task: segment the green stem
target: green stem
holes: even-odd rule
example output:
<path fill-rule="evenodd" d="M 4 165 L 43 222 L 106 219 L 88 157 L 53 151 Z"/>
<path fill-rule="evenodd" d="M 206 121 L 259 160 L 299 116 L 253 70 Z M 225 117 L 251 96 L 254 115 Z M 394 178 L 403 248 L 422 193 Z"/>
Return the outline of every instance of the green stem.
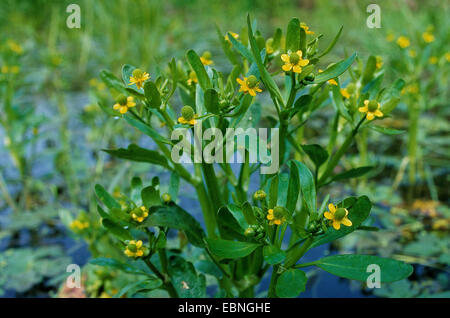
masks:
<path fill-rule="evenodd" d="M 151 263 L 151 261 L 147 258 L 145 258 L 144 261 L 146 264 L 154 274 L 164 282 L 164 286 L 167 291 L 172 298 L 177 298 L 179 297 L 172 283 L 157 269 L 155 265 Z"/>
<path fill-rule="evenodd" d="M 276 283 L 279 276 L 278 271 L 280 265 L 274 265 L 273 268 L 272 274 L 268 291 L 268 296 L 269 298 L 273 298 L 277 297 L 276 294 Z"/>
<path fill-rule="evenodd" d="M 287 269 L 295 265 L 308 250 L 314 241 L 314 237 L 311 236 L 303 243 L 299 249 L 295 249 L 290 252 L 287 257 L 284 265 Z"/>

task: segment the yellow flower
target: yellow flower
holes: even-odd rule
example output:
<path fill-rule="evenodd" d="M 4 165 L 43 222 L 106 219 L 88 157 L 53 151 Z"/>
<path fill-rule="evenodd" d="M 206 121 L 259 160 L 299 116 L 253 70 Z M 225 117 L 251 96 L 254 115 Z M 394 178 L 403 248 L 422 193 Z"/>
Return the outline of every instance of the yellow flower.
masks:
<path fill-rule="evenodd" d="M 85 229 L 89 227 L 89 223 L 85 221 L 81 221 L 77 219 L 73 221 L 72 221 L 69 226 L 72 230 L 80 230 L 80 231 Z"/>
<path fill-rule="evenodd" d="M 139 207 L 141 208 L 134 208 L 136 209 L 132 210 L 131 215 L 132 219 L 137 222 L 142 223 L 144 220 L 148 215 L 148 209 L 144 206 Z"/>
<path fill-rule="evenodd" d="M 150 77 L 149 73 L 145 72 L 138 68 L 133 70 L 132 75 L 130 78 L 130 83 L 127 85 L 131 85 L 136 84 L 137 88 L 140 89 L 143 87 L 143 83 L 147 80 L 151 78 Z"/>
<path fill-rule="evenodd" d="M 192 85 L 192 83 L 198 83 L 198 79 L 196 73 L 194 71 L 190 71 L 189 73 L 189 77 L 187 81 L 188 85 Z"/>
<path fill-rule="evenodd" d="M 145 247 L 143 247 L 143 243 L 141 240 L 135 241 L 136 240 L 133 240 L 129 241 L 125 250 L 124 253 L 126 255 L 129 257 L 133 257 L 135 258 L 143 256 L 145 251 Z"/>
<path fill-rule="evenodd" d="M 314 32 L 313 31 L 309 31 L 309 27 L 304 23 L 300 23 L 300 27 L 304 30 L 306 34 L 314 34 Z"/>
<path fill-rule="evenodd" d="M 261 201 L 265 199 L 267 195 L 264 190 L 260 189 L 256 191 L 253 196 L 254 200 Z"/>
<path fill-rule="evenodd" d="M 397 43 L 401 48 L 405 48 L 410 46 L 410 41 L 407 37 L 403 36 L 401 36 L 397 39 Z"/>
<path fill-rule="evenodd" d="M 20 45 L 13 41 L 8 39 L 7 44 L 10 50 L 19 55 L 23 53 L 23 49 Z"/>
<path fill-rule="evenodd" d="M 181 112 L 181 117 L 178 118 L 178 122 L 182 124 L 195 125 L 196 121 L 195 119 L 199 116 L 196 114 L 191 106 L 185 105 L 187 106 L 182 107 Z"/>
<path fill-rule="evenodd" d="M 348 210 L 344 208 L 339 208 L 331 203 L 328 206 L 329 211 L 325 212 L 324 214 L 325 218 L 326 218 L 332 222 L 332 225 L 335 230 L 339 230 L 342 224 L 346 226 L 352 226 L 352 222 L 348 219 Z"/>
<path fill-rule="evenodd" d="M 134 98 L 131 96 L 125 97 L 127 96 L 120 94 L 116 101 L 116 104 L 113 105 L 113 109 L 116 110 L 120 110 L 118 111 L 122 114 L 125 114 L 128 110 L 129 108 L 137 106 L 136 105 L 135 101 L 134 103 Z"/>
<path fill-rule="evenodd" d="M 435 56 L 431 56 L 428 61 L 429 61 L 430 64 L 437 64 L 438 62 L 438 58 Z"/>
<path fill-rule="evenodd" d="M 326 82 L 329 83 L 330 85 L 334 85 L 337 86 L 338 84 L 336 80 L 335 79 L 331 79 Z M 320 69 L 319 68 L 319 73 L 321 73 L 324 71 Z"/>
<path fill-rule="evenodd" d="M 257 79 L 254 75 L 252 75 L 247 78 L 248 77 L 244 77 L 244 79 L 237 78 L 236 80 L 240 86 L 239 92 L 249 93 L 252 96 L 256 96 L 257 91 L 258 92 L 262 92 L 262 91 L 258 86 L 259 83 Z"/>
<path fill-rule="evenodd" d="M 286 221 L 286 210 L 282 207 L 277 206 L 272 209 L 269 209 L 268 212 L 267 216 L 267 220 L 269 220 L 269 225 L 280 225 Z"/>
<path fill-rule="evenodd" d="M 389 42 L 391 42 L 395 40 L 395 35 L 391 32 L 389 32 L 386 37 L 386 40 Z"/>
<path fill-rule="evenodd" d="M 164 203 L 168 203 L 171 202 L 172 199 L 170 194 L 168 193 L 163 193 L 161 197 Z"/>
<path fill-rule="evenodd" d="M 347 89 L 348 88 L 342 88 L 340 91 L 342 96 L 346 99 L 349 99 L 350 97 L 350 95 Z"/>
<path fill-rule="evenodd" d="M 383 63 L 382 57 L 380 56 L 376 56 L 376 68 L 379 69 L 382 67 Z"/>
<path fill-rule="evenodd" d="M 365 100 L 364 102 L 364 106 L 358 108 L 359 112 L 363 113 L 367 113 L 366 117 L 368 120 L 372 120 L 376 117 L 380 117 L 384 116 L 380 109 L 380 103 L 379 103 L 375 100 Z"/>
<path fill-rule="evenodd" d="M 211 58 L 212 57 L 210 52 L 209 51 L 205 51 L 200 58 L 201 61 L 203 65 L 209 65 L 213 64 L 213 62 Z"/>
<path fill-rule="evenodd" d="M 287 54 L 282 54 L 281 57 L 282 61 L 286 63 L 282 66 L 282 68 L 285 72 L 293 70 L 293 72 L 297 73 L 301 73 L 302 69 L 302 67 L 308 65 L 310 60 L 306 59 L 302 59 L 302 52 L 303 51 L 299 50 L 298 51 L 293 53 Z"/>
<path fill-rule="evenodd" d="M 239 34 L 235 33 L 231 31 L 227 32 L 231 34 L 233 38 L 237 40 L 239 38 Z M 231 42 L 228 37 L 228 35 L 227 33 L 224 37 L 226 41 L 230 42 L 231 44 Z"/>
<path fill-rule="evenodd" d="M 415 58 L 417 55 L 416 51 L 413 49 L 411 49 L 408 51 L 408 55 L 413 58 Z"/>
<path fill-rule="evenodd" d="M 427 43 L 430 43 L 434 41 L 435 39 L 434 35 L 430 32 L 427 31 L 422 34 L 422 36 L 423 40 Z"/>

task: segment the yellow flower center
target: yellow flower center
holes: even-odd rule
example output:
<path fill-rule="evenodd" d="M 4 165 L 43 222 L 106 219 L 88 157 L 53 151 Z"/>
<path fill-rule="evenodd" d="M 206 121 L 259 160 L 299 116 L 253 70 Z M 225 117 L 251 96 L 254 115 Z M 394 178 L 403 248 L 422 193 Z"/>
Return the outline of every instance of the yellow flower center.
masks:
<path fill-rule="evenodd" d="M 192 107 L 187 105 L 183 107 L 182 106 L 181 113 L 182 117 L 186 120 L 189 121 L 194 118 L 194 111 Z"/>
<path fill-rule="evenodd" d="M 335 219 L 338 220 L 342 220 L 346 215 L 346 209 L 344 208 L 338 208 L 334 215 Z"/>

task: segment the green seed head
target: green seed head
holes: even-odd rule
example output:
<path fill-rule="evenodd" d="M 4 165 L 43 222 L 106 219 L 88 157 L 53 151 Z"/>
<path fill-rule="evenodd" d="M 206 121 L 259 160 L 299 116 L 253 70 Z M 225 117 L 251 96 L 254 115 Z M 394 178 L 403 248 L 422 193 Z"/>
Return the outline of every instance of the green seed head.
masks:
<path fill-rule="evenodd" d="M 133 70 L 132 75 L 134 78 L 138 78 L 142 77 L 143 73 L 143 71 L 141 69 L 137 68 Z"/>
<path fill-rule="evenodd" d="M 347 91 L 349 94 L 353 94 L 355 92 L 356 88 L 356 87 L 354 83 L 350 83 L 347 87 Z"/>
<path fill-rule="evenodd" d="M 300 58 L 298 54 L 296 53 L 291 53 L 290 56 L 290 63 L 295 64 L 297 64 L 299 62 Z"/>
<path fill-rule="evenodd" d="M 276 219 L 283 219 L 281 218 L 285 217 L 286 213 L 285 212 L 285 208 L 278 206 L 277 206 L 273 208 L 273 214 Z"/>
<path fill-rule="evenodd" d="M 336 212 L 335 213 L 335 219 L 340 220 L 341 220 L 346 216 L 346 212 L 347 212 L 345 208 L 338 208 Z"/>
<path fill-rule="evenodd" d="M 137 250 L 137 248 L 135 244 L 130 244 L 127 246 L 130 251 L 132 252 L 136 252 Z"/>
<path fill-rule="evenodd" d="M 258 84 L 258 80 L 255 75 L 250 75 L 247 79 L 246 83 L 249 88 L 253 88 Z"/>
<path fill-rule="evenodd" d="M 244 235 L 248 237 L 250 236 L 253 236 L 255 233 L 255 229 L 251 227 L 249 227 L 245 230 Z"/>
<path fill-rule="evenodd" d="M 212 56 L 210 51 L 205 51 L 202 56 L 204 58 L 208 60 L 209 60 L 213 57 Z"/>
<path fill-rule="evenodd" d="M 189 121 L 189 120 L 193 119 L 194 115 L 194 111 L 192 107 L 187 105 L 183 107 L 182 106 L 181 113 L 182 117 L 187 120 Z"/>
<path fill-rule="evenodd" d="M 123 106 L 126 105 L 127 105 L 127 97 L 125 95 L 121 94 L 117 97 L 117 101 L 116 99 L 117 103 L 118 103 Z"/>
<path fill-rule="evenodd" d="M 171 197 L 169 193 L 164 193 L 162 196 L 162 200 L 166 203 L 170 202 L 171 201 Z"/>
<path fill-rule="evenodd" d="M 375 100 L 371 100 L 368 104 L 368 110 L 371 112 L 373 112 L 377 110 L 378 108 L 378 102 Z"/>

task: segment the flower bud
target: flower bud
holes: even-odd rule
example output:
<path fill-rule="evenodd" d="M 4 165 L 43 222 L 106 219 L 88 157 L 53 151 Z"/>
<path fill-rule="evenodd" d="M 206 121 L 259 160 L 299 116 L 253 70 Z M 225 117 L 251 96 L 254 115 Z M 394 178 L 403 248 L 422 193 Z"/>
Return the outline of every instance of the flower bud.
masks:
<path fill-rule="evenodd" d="M 181 108 L 181 114 L 184 119 L 189 121 L 189 120 L 193 119 L 194 115 L 194 111 L 192 107 L 187 105 Z"/>
<path fill-rule="evenodd" d="M 377 110 L 378 108 L 378 102 L 375 100 L 371 100 L 370 102 L 369 100 L 368 106 L 368 110 L 371 112 L 373 112 Z"/>
<path fill-rule="evenodd" d="M 125 95 L 121 94 L 117 97 L 117 99 L 116 100 L 118 104 L 123 105 L 121 106 L 127 105 L 127 97 Z"/>
<path fill-rule="evenodd" d="M 266 194 L 264 190 L 259 189 L 259 190 L 256 191 L 253 196 L 254 200 L 261 201 L 265 199 L 267 195 Z"/>
<path fill-rule="evenodd" d="M 164 203 L 169 203 L 171 201 L 171 197 L 169 193 L 163 193 L 161 197 Z"/>

